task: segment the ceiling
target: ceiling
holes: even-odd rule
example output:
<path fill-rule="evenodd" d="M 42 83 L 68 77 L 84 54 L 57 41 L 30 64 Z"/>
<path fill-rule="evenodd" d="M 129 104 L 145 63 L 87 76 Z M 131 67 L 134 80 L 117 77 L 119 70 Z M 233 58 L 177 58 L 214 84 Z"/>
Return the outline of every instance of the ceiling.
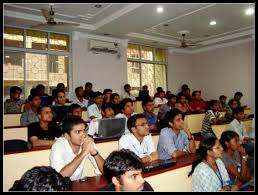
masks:
<path fill-rule="evenodd" d="M 131 42 L 136 43 L 140 43 L 152 46 L 189 51 L 199 50 L 203 48 L 207 48 L 218 45 L 223 44 L 254 39 L 254 26 L 255 28 L 254 14 L 249 16 L 245 15 L 245 9 L 250 7 L 254 8 L 254 4 L 250 3 L 219 4 L 211 3 L 185 3 L 157 4 L 131 3 L 89 4 L 70 3 L 62 4 L 56 3 L 32 4 L 4 3 L 4 25 L 15 26 L 29 28 L 41 23 L 47 23 L 40 9 L 49 9 L 51 4 L 55 12 L 54 20 L 57 22 L 80 23 L 79 27 L 63 26 L 51 26 L 39 27 L 38 29 L 51 31 L 66 32 L 77 31 L 95 35 L 103 35 L 114 38 L 127 39 Z M 181 48 L 182 35 L 178 31 L 186 30 L 191 32 L 185 36 L 186 43 L 196 45 L 191 47 Z M 163 6 L 163 13 L 156 13 L 157 6 Z M 217 24 L 214 26 L 209 25 L 210 20 L 216 20 Z"/>

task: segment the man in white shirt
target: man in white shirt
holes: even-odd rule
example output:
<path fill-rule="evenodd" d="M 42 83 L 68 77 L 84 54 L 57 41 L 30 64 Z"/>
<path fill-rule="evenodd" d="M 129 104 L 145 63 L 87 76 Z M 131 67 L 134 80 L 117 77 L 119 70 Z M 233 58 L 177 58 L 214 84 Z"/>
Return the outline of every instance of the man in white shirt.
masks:
<path fill-rule="evenodd" d="M 135 114 L 128 119 L 127 125 L 130 132 L 131 133 L 122 136 L 119 140 L 119 149 L 128 149 L 132 151 L 137 155 L 145 162 L 156 160 L 160 157 L 157 151 L 155 150 L 153 141 L 151 136 L 149 133 L 149 126 L 145 117 L 145 115 L 141 114 Z"/>
<path fill-rule="evenodd" d="M 159 96 L 157 97 L 155 97 L 154 102 L 154 106 L 156 107 L 160 107 L 162 105 L 167 103 L 168 101 L 165 97 L 165 92 L 163 91 L 159 91 L 157 95 Z"/>
<path fill-rule="evenodd" d="M 56 140 L 51 149 L 50 158 L 50 165 L 58 172 L 64 177 L 70 177 L 71 180 L 79 180 L 82 176 L 84 166 L 86 159 L 90 160 L 95 169 L 95 173 L 99 174 L 103 173 L 103 168 L 104 160 L 99 154 L 92 138 L 88 137 L 85 131 L 85 124 L 83 120 L 79 117 L 75 116 L 72 116 L 67 118 L 63 121 L 62 128 L 64 135 Z"/>
<path fill-rule="evenodd" d="M 103 97 L 101 92 L 97 91 L 98 92 L 94 92 L 93 98 L 95 103 L 91 105 L 87 108 L 89 118 L 92 120 L 92 119 L 97 118 L 101 119 L 102 117 L 102 112 L 101 108 L 103 103 Z"/>
<path fill-rule="evenodd" d="M 125 84 L 127 85 L 124 85 L 124 91 L 125 91 L 123 95 L 122 93 L 122 99 L 129 98 L 134 101 L 137 99 L 132 95 L 130 91 L 131 91 L 131 86 L 129 84 Z"/>
<path fill-rule="evenodd" d="M 71 103 L 76 104 L 80 105 L 83 110 L 86 110 L 88 106 L 88 100 L 84 98 L 84 91 L 82 86 L 79 87 L 78 86 L 75 90 L 75 93 L 77 98 Z"/>

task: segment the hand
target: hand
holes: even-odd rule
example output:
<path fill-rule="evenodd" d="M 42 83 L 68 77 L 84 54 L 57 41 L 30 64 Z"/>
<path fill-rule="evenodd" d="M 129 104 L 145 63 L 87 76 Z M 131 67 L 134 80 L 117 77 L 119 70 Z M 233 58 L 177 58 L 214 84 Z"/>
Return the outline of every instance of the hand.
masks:
<path fill-rule="evenodd" d="M 238 147 L 238 152 L 239 152 L 241 156 L 245 156 L 246 154 L 245 148 L 241 145 Z"/>
<path fill-rule="evenodd" d="M 89 137 L 85 137 L 87 138 L 84 138 L 82 145 L 82 153 L 83 151 L 86 155 L 87 154 L 91 151 L 93 143 L 93 139 Z"/>

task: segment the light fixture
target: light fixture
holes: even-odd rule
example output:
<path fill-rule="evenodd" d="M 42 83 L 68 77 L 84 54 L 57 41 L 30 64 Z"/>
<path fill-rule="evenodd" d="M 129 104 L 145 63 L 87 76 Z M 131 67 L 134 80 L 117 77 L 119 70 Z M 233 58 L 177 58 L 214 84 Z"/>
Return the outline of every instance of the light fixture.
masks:
<path fill-rule="evenodd" d="M 10 58 L 10 56 L 6 55 L 5 58 Z"/>
<path fill-rule="evenodd" d="M 157 8 L 157 12 L 160 13 L 164 12 L 163 11 L 163 7 L 162 6 L 158 6 Z"/>
<path fill-rule="evenodd" d="M 253 8 L 249 8 L 245 10 L 245 14 L 247 15 L 251 15 L 254 14 L 254 9 Z"/>
<path fill-rule="evenodd" d="M 214 20 L 212 20 L 212 22 L 211 20 L 209 24 L 213 26 L 214 25 L 216 25 L 216 21 Z"/>

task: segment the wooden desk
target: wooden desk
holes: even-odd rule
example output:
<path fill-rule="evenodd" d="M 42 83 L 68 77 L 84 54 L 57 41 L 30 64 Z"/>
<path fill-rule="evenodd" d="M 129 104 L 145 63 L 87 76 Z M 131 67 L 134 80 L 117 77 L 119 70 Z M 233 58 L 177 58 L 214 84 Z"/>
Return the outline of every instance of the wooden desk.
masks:
<path fill-rule="evenodd" d="M 20 124 L 20 120 L 22 113 L 7 113 L 9 114 L 4 114 L 4 127 L 11 126 L 19 126 Z"/>

